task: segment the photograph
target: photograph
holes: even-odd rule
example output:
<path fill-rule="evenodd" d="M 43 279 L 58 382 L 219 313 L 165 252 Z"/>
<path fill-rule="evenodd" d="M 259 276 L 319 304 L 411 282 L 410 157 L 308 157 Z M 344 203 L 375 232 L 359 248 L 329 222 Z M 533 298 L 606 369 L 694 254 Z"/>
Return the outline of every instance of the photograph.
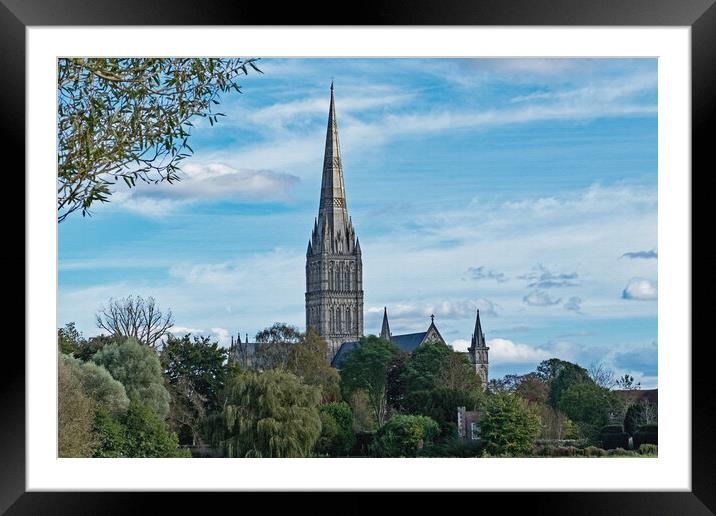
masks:
<path fill-rule="evenodd" d="M 56 57 L 57 226 L 57 458 L 409 458 L 564 458 L 658 458 L 659 234 L 659 58 L 652 57 L 254 57 Z M 689 343 L 672 343 L 677 354 Z"/>

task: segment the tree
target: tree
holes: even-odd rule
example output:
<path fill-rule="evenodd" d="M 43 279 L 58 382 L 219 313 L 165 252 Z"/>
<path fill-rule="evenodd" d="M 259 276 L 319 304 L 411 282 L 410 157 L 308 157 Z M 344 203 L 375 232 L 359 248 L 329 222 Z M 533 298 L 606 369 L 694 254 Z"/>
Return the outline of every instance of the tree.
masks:
<path fill-rule="evenodd" d="M 95 438 L 92 431 L 94 412 L 94 403 L 84 393 L 79 379 L 74 376 L 64 360 L 59 360 L 58 365 L 58 457 L 90 457 L 96 445 Z"/>
<path fill-rule="evenodd" d="M 606 367 L 603 363 L 599 362 L 600 363 L 592 363 L 588 370 L 589 375 L 593 382 L 597 385 L 604 388 L 610 389 L 615 386 L 616 382 L 614 375 L 614 371 Z"/>
<path fill-rule="evenodd" d="M 558 403 L 561 396 L 564 391 L 573 385 L 581 383 L 589 383 L 594 384 L 589 375 L 587 370 L 575 364 L 568 362 L 561 362 L 559 371 L 555 377 L 550 382 L 550 387 L 549 402 L 554 407 L 558 407 Z"/>
<path fill-rule="evenodd" d="M 470 365 L 468 359 L 464 354 L 452 351 L 447 357 L 439 371 L 436 377 L 436 386 L 443 388 L 471 393 L 483 392 L 480 379 Z"/>
<path fill-rule="evenodd" d="M 568 365 L 574 365 L 569 362 L 561 360 L 557 358 L 552 358 L 542 361 L 538 366 L 536 372 L 537 376 L 544 382 L 549 382 L 556 378 L 563 368 Z"/>
<path fill-rule="evenodd" d="M 302 337 L 300 331 L 294 326 L 289 325 L 285 323 L 277 322 L 270 327 L 264 329 L 257 333 L 255 339 L 257 344 L 256 349 L 256 357 L 257 369 L 262 370 L 266 370 L 280 368 L 287 368 L 291 352 L 292 347 L 300 342 Z"/>
<path fill-rule="evenodd" d="M 179 435 L 182 443 L 196 444 L 200 430 L 200 424 L 205 414 L 219 409 L 219 394 L 224 388 L 230 369 L 227 363 L 228 351 L 220 347 L 217 341 L 212 342 L 209 337 L 191 336 L 187 334 L 179 338 L 170 335 L 160 355 L 160 361 L 166 378 L 171 399 L 169 418 L 172 427 Z"/>
<path fill-rule="evenodd" d="M 223 416 L 220 422 L 223 426 L 222 445 L 229 457 L 308 457 L 319 437 L 321 430 L 321 422 L 318 409 L 320 398 L 320 389 L 306 385 L 294 374 L 278 370 L 272 370 L 261 373 L 253 372 L 240 373 L 231 378 L 227 385 Z"/>
<path fill-rule="evenodd" d="M 58 328 L 58 347 L 61 354 L 72 354 L 78 351 L 80 347 L 86 340 L 83 338 L 82 333 L 77 330 L 74 322 L 68 322 L 64 328 Z"/>
<path fill-rule="evenodd" d="M 484 403 L 483 414 L 481 421 L 481 437 L 485 442 L 487 451 L 492 455 L 526 456 L 531 453 L 534 441 L 539 436 L 541 429 L 541 421 L 533 409 L 529 407 L 525 401 L 515 394 L 507 394 L 495 394 L 488 396 Z"/>
<path fill-rule="evenodd" d="M 536 410 L 542 422 L 542 431 L 541 436 L 546 439 L 556 439 L 558 440 L 578 437 L 578 429 L 572 421 L 561 411 L 546 404 L 537 404 Z"/>
<path fill-rule="evenodd" d="M 513 393 L 522 381 L 524 375 L 508 374 L 501 378 L 497 378 L 489 380 L 487 390 L 491 393 Z"/>
<path fill-rule="evenodd" d="M 626 373 L 625 375 L 617 379 L 615 383 L 616 387 L 623 390 L 639 390 L 641 387 L 640 381 L 635 383 L 634 377 Z"/>
<path fill-rule="evenodd" d="M 108 202 L 120 178 L 129 189 L 139 182 L 150 184 L 179 181 L 180 163 L 193 152 L 188 142 L 193 118 L 206 118 L 212 126 L 224 114 L 213 111 L 222 94 L 233 90 L 240 93 L 237 77 L 248 74 L 249 67 L 259 72 L 254 59 L 160 58 L 59 58 L 58 66 L 58 221 L 79 209 L 86 216 L 95 202 Z"/>
<path fill-rule="evenodd" d="M 120 335 L 112 336 L 102 335 L 91 337 L 81 342 L 77 351 L 73 353 L 75 357 L 85 362 L 90 361 L 97 352 L 109 344 L 118 344 L 124 341 L 126 337 Z"/>
<path fill-rule="evenodd" d="M 627 433 L 631 435 L 635 434 L 640 425 L 658 424 L 658 414 L 657 405 L 644 400 L 642 400 L 630 406 L 626 411 L 624 422 L 624 428 Z"/>
<path fill-rule="evenodd" d="M 619 400 L 613 392 L 592 382 L 575 383 L 565 389 L 559 399 L 558 408 L 572 420 L 580 424 L 587 436 L 593 436 L 598 429 L 610 422 L 610 416 L 617 411 Z"/>
<path fill-rule="evenodd" d="M 388 380 L 388 369 L 394 356 L 397 352 L 397 348 L 394 344 L 371 335 L 371 336 L 361 338 L 358 345 L 348 351 L 341 363 L 341 384 L 345 399 L 351 399 L 351 395 L 356 391 L 363 390 L 366 394 L 378 426 L 382 426 L 385 419 L 387 402 L 386 392 Z"/>
<path fill-rule="evenodd" d="M 149 457 L 156 458 L 191 457 L 190 451 L 179 449 L 177 436 L 167 426 L 154 410 L 133 398 L 126 413 L 115 419 L 108 412 L 101 410 L 97 412 L 94 424 L 95 431 L 100 443 L 95 453 L 95 457 Z"/>
<path fill-rule="evenodd" d="M 68 355 L 61 355 L 60 360 L 71 375 L 78 380 L 83 392 L 90 400 L 104 407 L 112 414 L 124 413 L 130 404 L 123 384 L 113 378 L 105 368 L 92 362 L 84 362 Z"/>
<path fill-rule="evenodd" d="M 446 367 L 453 350 L 442 342 L 435 341 L 423 344 L 413 351 L 405 365 L 404 375 L 406 392 L 422 390 L 430 390 L 437 386 L 438 378 L 442 370 Z"/>
<path fill-rule="evenodd" d="M 154 411 L 162 418 L 166 418 L 169 412 L 170 395 L 165 387 L 158 355 L 153 349 L 139 344 L 135 338 L 127 338 L 122 344 L 109 344 L 93 356 L 92 360 L 106 369 L 114 378 L 122 383 L 130 400 L 134 398 L 140 400 Z"/>
<path fill-rule="evenodd" d="M 413 457 L 426 445 L 432 442 L 433 438 L 439 433 L 439 425 L 430 418 L 425 416 L 405 415 L 396 415 L 389 420 L 377 432 L 371 448 L 374 455 L 381 457 Z"/>
<path fill-rule="evenodd" d="M 530 374 L 523 375 L 514 390 L 515 393 L 530 404 L 539 405 L 546 403 L 549 395 L 549 387 L 538 377 L 536 373 L 528 373 Z"/>
<path fill-rule="evenodd" d="M 481 389 L 468 391 L 439 387 L 434 389 L 426 390 L 412 391 L 406 396 L 404 404 L 405 410 L 411 414 L 428 416 L 439 424 L 441 436 L 445 438 L 457 436 L 457 408 L 464 406 L 468 410 L 474 410 L 480 405 L 483 395 Z"/>
<path fill-rule="evenodd" d="M 133 337 L 142 344 L 151 347 L 157 347 L 161 338 L 169 334 L 169 329 L 174 325 L 171 309 L 165 315 L 158 307 L 153 297 L 146 298 L 129 296 L 121 299 L 110 299 L 107 307 L 102 306 L 96 314 L 96 322 L 98 327 L 107 331 L 114 336 Z"/>
<path fill-rule="evenodd" d="M 405 365 L 411 354 L 398 350 L 393 356 L 388 366 L 386 394 L 388 408 L 395 412 L 399 412 L 403 409 L 403 405 L 406 391 L 405 382 Z"/>
<path fill-rule="evenodd" d="M 354 445 L 356 440 L 353 430 L 353 415 L 350 406 L 345 402 L 333 402 L 327 404 L 321 405 L 319 410 L 322 426 L 321 434 L 316 446 L 316 451 L 334 457 L 338 457 L 347 456 L 350 452 Z"/>
<path fill-rule="evenodd" d="M 329 352 L 328 343 L 310 326 L 305 335 L 302 335 L 299 342 L 290 346 L 287 364 L 287 369 L 301 378 L 304 383 L 320 387 L 322 394 L 322 402 L 326 403 L 339 400 L 340 396 L 339 376 L 337 371 L 331 367 L 328 361 Z"/>

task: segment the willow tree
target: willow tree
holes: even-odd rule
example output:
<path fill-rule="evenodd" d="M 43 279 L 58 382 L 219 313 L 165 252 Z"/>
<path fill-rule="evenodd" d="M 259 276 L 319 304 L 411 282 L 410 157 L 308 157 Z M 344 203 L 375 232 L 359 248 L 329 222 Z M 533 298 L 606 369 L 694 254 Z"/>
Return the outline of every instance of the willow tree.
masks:
<path fill-rule="evenodd" d="M 225 58 L 59 58 L 58 63 L 57 92 L 58 106 L 58 162 L 57 205 L 59 222 L 78 209 L 86 216 L 94 202 L 108 202 L 117 182 L 132 188 L 139 182 L 152 184 L 178 181 L 181 162 L 193 152 L 188 142 L 193 124 L 192 119 L 206 119 L 213 126 L 223 114 L 214 110 L 224 92 L 241 92 L 237 79 L 252 69 L 260 72 L 253 59 Z"/>
<path fill-rule="evenodd" d="M 321 433 L 321 422 L 318 408 L 321 396 L 320 389 L 303 383 L 300 378 L 291 373 L 278 370 L 271 370 L 261 373 L 249 372 L 236 375 L 229 382 L 226 389 L 223 416 L 218 422 L 224 426 L 222 444 L 228 457 L 308 457 Z"/>

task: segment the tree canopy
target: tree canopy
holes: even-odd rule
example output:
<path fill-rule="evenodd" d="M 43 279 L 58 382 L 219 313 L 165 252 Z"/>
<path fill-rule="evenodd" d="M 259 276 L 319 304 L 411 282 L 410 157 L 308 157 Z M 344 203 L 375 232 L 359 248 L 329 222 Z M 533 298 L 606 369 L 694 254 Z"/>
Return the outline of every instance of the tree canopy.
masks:
<path fill-rule="evenodd" d="M 255 59 L 225 58 L 59 58 L 58 63 L 58 164 L 57 205 L 59 222 L 78 209 L 86 216 L 95 202 L 107 202 L 120 182 L 131 189 L 139 182 L 154 184 L 165 181 L 170 184 L 181 179 L 179 174 L 181 162 L 193 152 L 189 140 L 194 117 L 206 119 L 212 126 L 223 114 L 214 110 L 224 92 L 241 91 L 237 79 L 252 69 L 259 72 Z"/>
<path fill-rule="evenodd" d="M 481 422 L 481 437 L 485 442 L 487 451 L 493 455 L 526 456 L 531 454 L 534 441 L 539 435 L 541 430 L 541 425 L 539 417 L 519 396 L 508 393 L 500 393 L 488 396 L 484 403 L 484 412 Z"/>

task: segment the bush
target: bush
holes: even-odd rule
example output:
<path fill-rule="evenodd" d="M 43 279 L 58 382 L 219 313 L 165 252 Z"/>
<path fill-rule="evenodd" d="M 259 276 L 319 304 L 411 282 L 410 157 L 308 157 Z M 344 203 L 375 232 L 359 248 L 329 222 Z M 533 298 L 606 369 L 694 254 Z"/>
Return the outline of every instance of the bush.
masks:
<path fill-rule="evenodd" d="M 625 449 L 629 447 L 629 435 L 623 431 L 623 425 L 606 425 L 600 431 L 600 440 L 603 448 L 607 450 L 618 448 Z"/>
<path fill-rule="evenodd" d="M 658 455 L 658 446 L 654 444 L 641 444 L 638 449 L 638 453 L 641 455 Z"/>
<path fill-rule="evenodd" d="M 488 452 L 492 455 L 527 456 L 531 454 L 535 441 L 541 431 L 541 423 L 539 418 L 523 399 L 513 394 L 494 394 L 487 397 L 484 404 L 484 411 L 481 423 L 481 436 L 485 443 Z"/>
<path fill-rule="evenodd" d="M 607 451 L 607 455 L 609 456 L 620 457 L 625 457 L 629 456 L 633 457 L 638 455 L 635 451 L 629 450 L 619 447 L 620 448 L 611 449 Z"/>
<path fill-rule="evenodd" d="M 316 452 L 330 456 L 345 456 L 349 454 L 355 443 L 355 435 L 353 431 L 353 416 L 349 405 L 345 402 L 332 402 L 319 407 L 322 429 L 319 439 L 316 445 Z"/>
<path fill-rule="evenodd" d="M 358 456 L 365 457 L 370 456 L 370 452 L 374 438 L 375 438 L 375 432 L 369 431 L 360 431 L 355 433 L 356 440 L 353 448 L 351 451 L 351 456 Z"/>
<path fill-rule="evenodd" d="M 482 443 L 476 442 L 464 441 L 457 439 L 452 439 L 445 442 L 436 444 L 430 444 L 418 451 L 417 456 L 422 457 L 460 457 L 464 458 L 475 457 L 481 457 L 484 447 Z"/>
<path fill-rule="evenodd" d="M 584 449 L 584 455 L 587 457 L 603 457 L 607 455 L 607 451 L 601 448 L 600 448 L 593 446 L 589 446 Z"/>
<path fill-rule="evenodd" d="M 90 457 L 96 444 L 92 428 L 94 412 L 94 403 L 84 393 L 81 382 L 73 373 L 63 360 L 59 360 L 58 366 L 58 457 Z"/>
<path fill-rule="evenodd" d="M 643 425 L 638 428 L 633 437 L 634 447 L 638 449 L 643 444 L 649 444 L 658 445 L 658 425 L 654 424 L 649 424 L 647 425 Z"/>
<path fill-rule="evenodd" d="M 105 407 L 113 414 L 125 413 L 129 405 L 129 399 L 122 384 L 113 378 L 109 372 L 103 367 L 92 362 L 84 362 L 68 355 L 61 355 L 61 359 L 68 368 L 72 375 L 78 379 L 86 396 L 95 402 Z"/>
<path fill-rule="evenodd" d="M 420 449 L 431 442 L 440 430 L 438 424 L 430 418 L 425 416 L 397 415 L 390 419 L 376 434 L 371 450 L 374 456 L 383 457 L 414 457 Z"/>
<path fill-rule="evenodd" d="M 624 420 L 625 431 L 632 436 L 634 435 L 639 427 L 649 424 L 657 423 L 657 405 L 645 401 L 641 401 L 632 405 L 627 409 Z"/>

